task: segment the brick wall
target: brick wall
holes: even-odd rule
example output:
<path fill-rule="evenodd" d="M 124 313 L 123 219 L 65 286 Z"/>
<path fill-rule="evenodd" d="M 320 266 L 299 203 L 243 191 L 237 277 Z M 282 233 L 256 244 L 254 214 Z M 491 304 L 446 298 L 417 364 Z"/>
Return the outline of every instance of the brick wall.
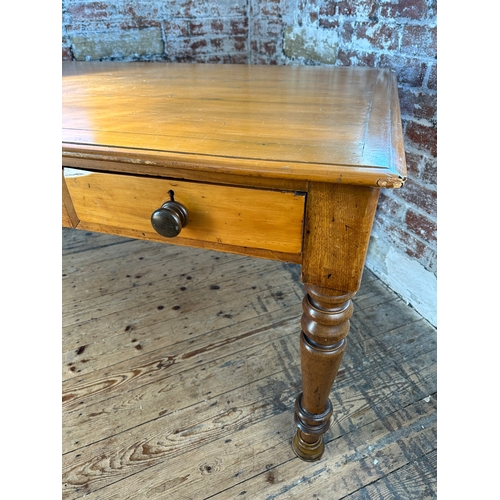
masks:
<path fill-rule="evenodd" d="M 436 249 L 436 182 L 437 130 L 436 121 L 437 67 L 436 0 L 366 0 L 344 1 L 320 0 L 179 0 L 147 1 L 109 0 L 105 1 L 63 0 L 62 60 L 163 60 L 175 62 L 235 63 L 246 64 L 323 64 L 392 67 L 397 73 L 405 139 L 408 174 L 407 184 L 400 190 L 383 190 L 374 226 L 367 265 L 435 325 Z"/>

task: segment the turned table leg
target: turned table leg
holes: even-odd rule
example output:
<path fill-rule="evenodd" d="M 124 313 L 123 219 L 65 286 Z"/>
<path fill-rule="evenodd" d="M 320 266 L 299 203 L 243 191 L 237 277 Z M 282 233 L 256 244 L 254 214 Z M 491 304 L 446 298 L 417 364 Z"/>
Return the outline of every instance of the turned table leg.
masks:
<path fill-rule="evenodd" d="M 297 398 L 295 406 L 295 421 L 297 429 L 292 448 L 300 458 L 310 461 L 317 460 L 322 456 L 324 448 L 323 434 L 329 429 L 332 407 L 329 397 L 345 348 L 345 338 L 349 330 L 349 319 L 352 314 L 351 294 L 337 296 L 327 289 L 306 285 L 307 293 L 303 301 L 302 330 L 300 340 L 300 345 L 303 391 Z"/>
<path fill-rule="evenodd" d="M 330 184 L 310 182 L 308 191 L 304 232 L 304 250 L 301 278 L 307 292 L 303 302 L 300 343 L 302 378 L 302 392 L 297 398 L 295 408 L 295 421 L 297 429 L 292 446 L 294 451 L 300 458 L 310 461 L 320 459 L 324 450 L 323 435 L 329 429 L 332 407 L 329 397 L 345 348 L 350 318 L 353 311 L 351 299 L 359 289 L 374 216 L 380 189 L 363 186 L 353 186 L 340 183 Z"/>

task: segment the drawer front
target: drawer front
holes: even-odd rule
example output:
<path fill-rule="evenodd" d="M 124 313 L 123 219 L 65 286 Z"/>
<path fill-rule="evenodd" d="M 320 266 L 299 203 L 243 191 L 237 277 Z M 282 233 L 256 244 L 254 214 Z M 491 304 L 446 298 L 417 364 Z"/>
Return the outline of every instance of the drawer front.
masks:
<path fill-rule="evenodd" d="M 180 239 L 185 244 L 203 242 L 296 254 L 301 253 L 305 195 L 296 193 L 247 188 L 119 174 L 101 173 L 65 168 L 63 173 L 80 228 L 173 243 Z M 188 210 L 188 222 L 177 237 L 166 238 L 156 233 L 151 224 L 151 214 L 171 199 L 168 191 L 173 191 L 175 199 Z"/>

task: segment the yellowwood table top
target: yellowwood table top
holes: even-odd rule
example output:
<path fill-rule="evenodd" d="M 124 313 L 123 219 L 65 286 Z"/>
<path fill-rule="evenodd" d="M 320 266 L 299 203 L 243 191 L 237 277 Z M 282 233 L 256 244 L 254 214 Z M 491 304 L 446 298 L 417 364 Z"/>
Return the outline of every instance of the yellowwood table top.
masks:
<path fill-rule="evenodd" d="M 388 69 L 344 67 L 232 65 L 129 62 L 64 62 L 62 74 L 63 159 L 79 158 L 130 163 L 147 176 L 153 168 L 178 166 L 183 169 L 261 177 L 326 182 L 341 182 L 382 187 L 399 187 L 405 182 L 406 170 L 402 128 L 395 73 Z"/>

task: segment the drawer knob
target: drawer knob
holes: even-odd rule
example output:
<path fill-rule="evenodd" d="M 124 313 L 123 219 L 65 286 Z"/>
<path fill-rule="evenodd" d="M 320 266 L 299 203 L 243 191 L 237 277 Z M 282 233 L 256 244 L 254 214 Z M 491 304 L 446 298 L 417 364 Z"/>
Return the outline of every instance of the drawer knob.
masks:
<path fill-rule="evenodd" d="M 188 213 L 185 207 L 174 199 L 174 195 L 173 191 L 169 191 L 171 200 L 166 202 L 159 208 L 152 213 L 151 218 L 151 223 L 156 232 L 162 236 L 169 238 L 172 238 L 178 236 L 182 229 L 188 222 Z"/>

